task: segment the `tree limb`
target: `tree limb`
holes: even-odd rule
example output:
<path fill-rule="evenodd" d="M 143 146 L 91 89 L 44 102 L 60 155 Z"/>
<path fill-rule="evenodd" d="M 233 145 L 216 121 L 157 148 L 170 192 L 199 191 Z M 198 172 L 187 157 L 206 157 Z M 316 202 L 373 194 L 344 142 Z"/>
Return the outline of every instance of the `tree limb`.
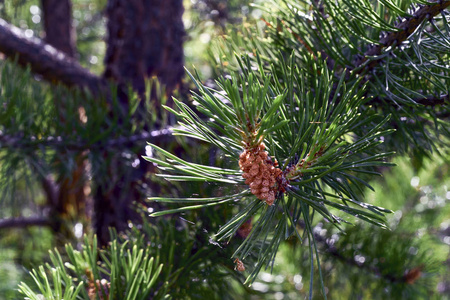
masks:
<path fill-rule="evenodd" d="M 104 140 L 94 143 L 84 140 L 75 140 L 66 138 L 50 136 L 39 139 L 35 137 L 26 137 L 21 132 L 14 135 L 8 134 L 3 134 L 0 130 L 0 149 L 8 148 L 11 149 L 16 149 L 35 148 L 38 146 L 58 148 L 63 148 L 67 150 L 75 150 L 75 151 L 100 149 L 113 147 L 126 148 L 131 147 L 139 143 L 144 143 L 150 140 L 157 144 L 172 141 L 173 139 L 173 127 L 169 127 L 158 130 L 148 131 L 142 131 L 129 136 L 120 136 L 106 140 Z"/>
<path fill-rule="evenodd" d="M 62 51 L 70 57 L 74 57 L 76 53 L 75 31 L 72 25 L 72 5 L 71 0 L 41 0 L 41 6 L 43 11 L 45 34 L 45 41 L 49 44 Z"/>
<path fill-rule="evenodd" d="M 23 228 L 31 226 L 50 226 L 50 223 L 51 224 L 49 219 L 44 217 L 35 217 L 25 218 L 19 217 L 21 218 L 0 219 L 0 229 L 10 228 L 12 227 L 19 228 Z"/>
<path fill-rule="evenodd" d="M 315 241 L 325 248 L 325 253 L 335 258 L 345 264 L 351 266 L 366 270 L 378 277 L 382 278 L 387 281 L 393 283 L 400 282 L 404 281 L 403 277 L 397 277 L 391 274 L 383 274 L 380 269 L 374 266 L 367 264 L 362 264 L 357 262 L 353 259 L 345 256 L 333 245 L 327 242 L 325 238 L 315 233 L 314 235 Z"/>
<path fill-rule="evenodd" d="M 103 79 L 84 68 L 75 60 L 37 38 L 28 38 L 23 31 L 16 27 L 7 23 L 4 19 L 0 19 L 0 52 L 13 59 L 17 57 L 18 63 L 24 66 L 29 64 L 33 72 L 43 76 L 43 78 L 51 82 L 59 82 L 69 86 L 75 86 L 89 89 L 93 94 L 98 95 L 106 83 Z"/>
<path fill-rule="evenodd" d="M 428 97 L 415 100 L 418 103 L 425 106 L 431 106 L 442 105 L 446 103 L 450 103 L 450 99 L 449 95 L 444 95 L 440 97 Z"/>
<path fill-rule="evenodd" d="M 368 71 L 372 69 L 380 63 L 381 59 L 376 59 L 369 62 L 368 63 L 369 57 L 377 56 L 381 54 L 383 49 L 392 46 L 399 46 L 416 30 L 425 19 L 431 19 L 445 9 L 450 6 L 450 1 L 440 1 L 437 3 L 429 4 L 423 6 L 416 11 L 412 17 L 404 18 L 402 22 L 396 26 L 399 30 L 395 32 L 390 32 L 380 39 L 377 45 L 372 45 L 359 60 L 355 64 L 358 73 L 362 73 L 366 70 Z M 368 62 L 365 66 L 363 65 Z"/>
<path fill-rule="evenodd" d="M 408 273 L 403 276 L 399 277 L 392 274 L 386 274 L 381 271 L 378 267 L 371 265 L 367 264 L 363 264 L 356 262 L 353 258 L 345 256 L 344 254 L 340 252 L 338 248 L 331 243 L 329 243 L 327 239 L 319 234 L 314 232 L 314 238 L 316 242 L 322 249 L 325 255 L 329 255 L 347 265 L 361 269 L 365 269 L 374 275 L 387 281 L 393 283 L 404 282 L 409 279 L 407 277 Z M 305 230 L 306 228 L 304 221 L 298 221 L 298 225 Z"/>
<path fill-rule="evenodd" d="M 414 102 L 421 105 L 426 106 L 437 106 L 446 104 L 450 104 L 450 100 L 449 95 L 441 95 L 440 97 L 428 96 L 430 97 L 419 98 L 413 99 Z M 377 97 L 372 98 L 369 103 L 372 104 L 379 103 L 386 100 L 381 98 L 377 96 Z"/>

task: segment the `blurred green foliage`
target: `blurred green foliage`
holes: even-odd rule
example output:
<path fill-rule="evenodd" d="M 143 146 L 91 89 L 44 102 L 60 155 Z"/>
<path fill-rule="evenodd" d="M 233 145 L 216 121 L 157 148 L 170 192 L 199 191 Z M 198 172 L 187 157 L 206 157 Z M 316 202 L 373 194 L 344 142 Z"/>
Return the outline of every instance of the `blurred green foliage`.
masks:
<path fill-rule="evenodd" d="M 48 250 L 52 248 L 53 244 L 53 234 L 49 228 L 33 228 L 31 227 L 26 229 L 11 229 L 7 230 L 1 229 L 0 238 L 0 299 L 17 299 L 17 289 L 18 283 L 22 281 L 27 283 L 32 284 L 33 280 L 28 273 L 32 268 L 39 265 L 48 260 Z"/>
<path fill-rule="evenodd" d="M 208 0 L 184 0 L 185 10 L 183 18 L 187 36 L 184 46 L 185 60 L 185 65 L 189 68 L 195 67 L 202 74 L 203 78 L 210 78 L 214 71 L 214 69 L 209 62 L 208 50 L 218 37 L 227 34 L 227 30 L 230 26 L 239 24 L 248 19 L 256 19 L 260 17 L 262 12 L 251 4 L 264 1 L 259 0 L 255 1 L 243 0 L 245 1 Z"/>

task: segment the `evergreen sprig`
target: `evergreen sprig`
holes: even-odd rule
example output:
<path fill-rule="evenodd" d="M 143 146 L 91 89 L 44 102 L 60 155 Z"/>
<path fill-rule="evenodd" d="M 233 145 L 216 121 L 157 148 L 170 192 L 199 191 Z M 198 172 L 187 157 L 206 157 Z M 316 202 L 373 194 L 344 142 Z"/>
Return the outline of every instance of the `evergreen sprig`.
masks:
<path fill-rule="evenodd" d="M 208 142 L 225 153 L 230 161 L 239 162 L 240 169 L 226 169 L 190 163 L 150 143 L 159 157 L 144 157 L 155 164 L 164 172 L 160 176 L 168 180 L 218 182 L 241 187 L 239 193 L 202 199 L 153 197 L 150 201 L 177 203 L 196 203 L 189 206 L 156 212 L 150 216 L 158 216 L 203 207 L 233 202 L 243 203 L 242 208 L 215 236 L 220 241 L 230 241 L 236 232 L 246 221 L 253 219 L 251 232 L 232 255 L 242 261 L 253 255 L 257 262 L 246 280 L 251 283 L 263 266 L 273 264 L 278 247 L 282 241 L 292 236 L 309 236 L 311 253 L 316 251 L 312 229 L 312 220 L 315 211 L 337 226 L 344 220 L 334 213 L 340 211 L 377 225 L 384 227 L 384 213 L 390 211 L 362 202 L 362 186 L 370 186 L 359 174 L 377 174 L 376 167 L 390 165 L 383 158 L 393 153 L 382 153 L 376 148 L 382 142 L 380 138 L 393 131 L 380 129 L 389 119 L 374 115 L 367 116 L 360 113 L 357 108 L 367 102 L 363 95 L 365 90 L 358 81 L 347 85 L 344 74 L 336 83 L 321 59 L 308 55 L 303 58 L 313 72 L 308 72 L 296 66 L 294 54 L 287 59 L 280 55 L 275 63 L 283 70 L 282 74 L 266 72 L 262 64 L 255 71 L 248 56 L 236 58 L 241 70 L 217 81 L 218 90 L 207 87 L 189 73 L 199 91 L 192 95 L 197 104 L 196 110 L 209 119 L 202 118 L 186 104 L 175 100 L 178 110 L 170 109 L 180 120 L 181 129 L 176 129 L 175 133 Z M 379 123 L 362 135 L 355 134 L 357 130 L 375 121 Z M 302 218 L 306 225 L 306 231 L 299 230 L 297 224 Z M 272 185 L 263 182 L 273 174 L 277 174 Z M 275 201 L 270 201 L 266 193 L 275 192 Z"/>
<path fill-rule="evenodd" d="M 27 284 L 22 282 L 19 287 L 19 292 L 31 299 L 83 299 L 87 300 L 118 299 L 195 299 L 207 297 L 213 299 L 236 299 L 242 289 L 249 293 L 256 294 L 240 283 L 242 275 L 233 271 L 233 264 L 227 257 L 232 250 L 219 247 L 211 248 L 211 241 L 204 227 L 193 226 L 188 229 L 175 226 L 171 220 L 161 219 L 155 224 L 150 224 L 145 220 L 138 227 L 131 223 L 132 229 L 118 235 L 113 229 L 111 233 L 111 241 L 106 248 L 98 249 L 97 240 L 85 238 L 81 251 L 68 244 L 65 252 L 56 249 L 50 252 L 50 262 L 30 272 L 33 281 Z M 215 220 L 218 216 L 213 216 L 209 221 Z"/>
<path fill-rule="evenodd" d="M 255 54 L 258 53 L 266 70 L 279 74 L 283 72 L 280 65 L 274 63 L 280 51 L 286 56 L 294 52 L 297 66 L 307 68 L 307 62 L 303 61 L 306 54 L 323 57 L 336 80 L 344 73 L 356 75 L 346 77 L 347 81 L 357 81 L 367 84 L 366 93 L 372 100 L 359 108 L 361 112 L 366 114 L 372 111 L 392 116 L 386 127 L 398 129 L 396 133 L 385 139 L 385 149 L 394 149 L 398 151 L 419 153 L 423 156 L 443 145 L 448 145 L 449 129 L 448 123 L 449 105 L 449 36 L 450 29 L 448 8 L 450 1 L 427 2 L 421 1 L 380 1 L 363 1 L 353 0 L 331 1 L 297 1 L 286 0 L 271 2 L 258 8 L 266 12 L 260 23 L 246 23 L 240 31 L 232 31 L 214 48 L 216 52 L 209 54 L 221 73 L 239 69 L 239 66 L 231 53 L 252 53 L 251 59 L 254 67 L 259 65 Z"/>
<path fill-rule="evenodd" d="M 145 248 L 140 245 L 128 245 L 131 241 L 119 244 L 117 239 L 113 239 L 108 251 L 98 251 L 95 237 L 92 243 L 85 236 L 85 243 L 82 251 L 74 250 L 70 244 L 66 245 L 66 251 L 70 262 L 64 262 L 58 250 L 50 251 L 51 265 L 41 266 L 37 269 L 32 270 L 31 274 L 38 289 L 33 289 L 23 282 L 19 285 L 19 291 L 31 300 L 49 299 L 88 299 L 147 299 L 154 290 L 154 286 L 164 266 L 158 262 L 158 258 L 150 256 L 150 245 Z M 98 264 L 99 254 L 103 258 L 103 265 Z"/>

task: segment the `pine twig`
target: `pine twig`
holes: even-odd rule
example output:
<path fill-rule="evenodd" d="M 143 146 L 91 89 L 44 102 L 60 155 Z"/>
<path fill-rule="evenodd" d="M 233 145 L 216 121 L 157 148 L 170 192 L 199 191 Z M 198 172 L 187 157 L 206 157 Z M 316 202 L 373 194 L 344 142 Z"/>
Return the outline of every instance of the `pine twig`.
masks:
<path fill-rule="evenodd" d="M 444 95 L 440 97 L 428 97 L 420 99 L 414 100 L 418 103 L 425 106 L 434 106 L 441 105 L 446 104 L 444 103 L 450 104 L 450 99 L 449 95 Z"/>
<path fill-rule="evenodd" d="M 320 234 L 314 233 L 314 238 L 318 244 L 322 245 L 322 247 L 326 253 L 342 262 L 347 265 L 361 269 L 365 269 L 376 276 L 383 279 L 388 282 L 395 283 L 404 282 L 408 280 L 407 275 L 410 273 L 407 273 L 403 276 L 399 277 L 391 274 L 383 274 L 380 269 L 375 266 L 373 266 L 366 264 L 362 264 L 357 262 L 353 259 L 346 256 L 340 252 L 338 248 L 331 244 L 322 236 Z M 305 228 L 305 224 L 300 223 L 300 227 Z"/>
<path fill-rule="evenodd" d="M 431 97 L 433 96 L 417 99 L 413 99 L 415 103 L 425 106 L 437 106 L 447 104 L 445 103 L 450 104 L 450 100 L 449 95 L 443 95 L 439 97 Z M 371 99 L 370 104 L 379 103 L 383 101 L 384 100 L 378 97 L 375 97 Z"/>
<path fill-rule="evenodd" d="M 59 136 L 57 137 L 50 136 L 42 139 L 37 139 L 34 137 L 25 138 L 22 133 L 18 133 L 15 135 L 2 134 L 0 130 L 0 148 L 9 148 L 14 149 L 30 147 L 36 147 L 36 145 L 40 145 L 46 147 L 64 148 L 65 149 L 72 150 L 101 149 L 105 147 L 120 147 L 125 146 L 127 147 L 136 143 L 143 142 L 153 139 L 156 139 L 156 143 L 160 143 L 164 139 L 172 139 L 173 127 L 168 127 L 160 130 L 145 131 L 129 136 L 120 136 L 116 138 L 112 138 L 105 141 L 100 141 L 93 144 L 83 140 L 73 141 L 75 140 L 68 141 Z"/>
<path fill-rule="evenodd" d="M 420 25 L 425 19 L 430 20 L 450 5 L 450 1 L 439 1 L 438 3 L 425 5 L 417 10 L 412 17 L 405 18 L 401 23 L 396 26 L 400 30 L 395 32 L 390 32 L 380 39 L 378 45 L 373 45 L 366 51 L 364 56 L 355 62 L 355 69 L 359 69 L 357 73 L 362 73 L 365 71 L 370 71 L 381 62 L 381 59 L 371 61 L 371 62 L 362 68 L 363 64 L 367 62 L 371 56 L 377 56 L 381 54 L 383 49 L 392 46 L 396 47 L 402 44 Z"/>

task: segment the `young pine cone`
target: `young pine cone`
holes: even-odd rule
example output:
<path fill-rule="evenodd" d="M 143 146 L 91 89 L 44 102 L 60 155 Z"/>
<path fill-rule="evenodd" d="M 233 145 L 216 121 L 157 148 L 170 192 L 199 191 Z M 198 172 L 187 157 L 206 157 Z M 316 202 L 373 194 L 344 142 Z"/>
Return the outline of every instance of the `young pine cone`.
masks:
<path fill-rule="evenodd" d="M 243 153 L 240 154 L 239 166 L 243 172 L 242 177 L 246 179 L 245 183 L 250 186 L 251 192 L 260 199 L 265 201 L 268 205 L 272 205 L 274 203 L 277 191 L 277 177 L 281 175 L 282 171 L 278 168 L 276 168 L 277 162 L 273 162 L 266 151 L 264 143 L 261 143 L 260 145 L 252 149 L 245 149 Z"/>

